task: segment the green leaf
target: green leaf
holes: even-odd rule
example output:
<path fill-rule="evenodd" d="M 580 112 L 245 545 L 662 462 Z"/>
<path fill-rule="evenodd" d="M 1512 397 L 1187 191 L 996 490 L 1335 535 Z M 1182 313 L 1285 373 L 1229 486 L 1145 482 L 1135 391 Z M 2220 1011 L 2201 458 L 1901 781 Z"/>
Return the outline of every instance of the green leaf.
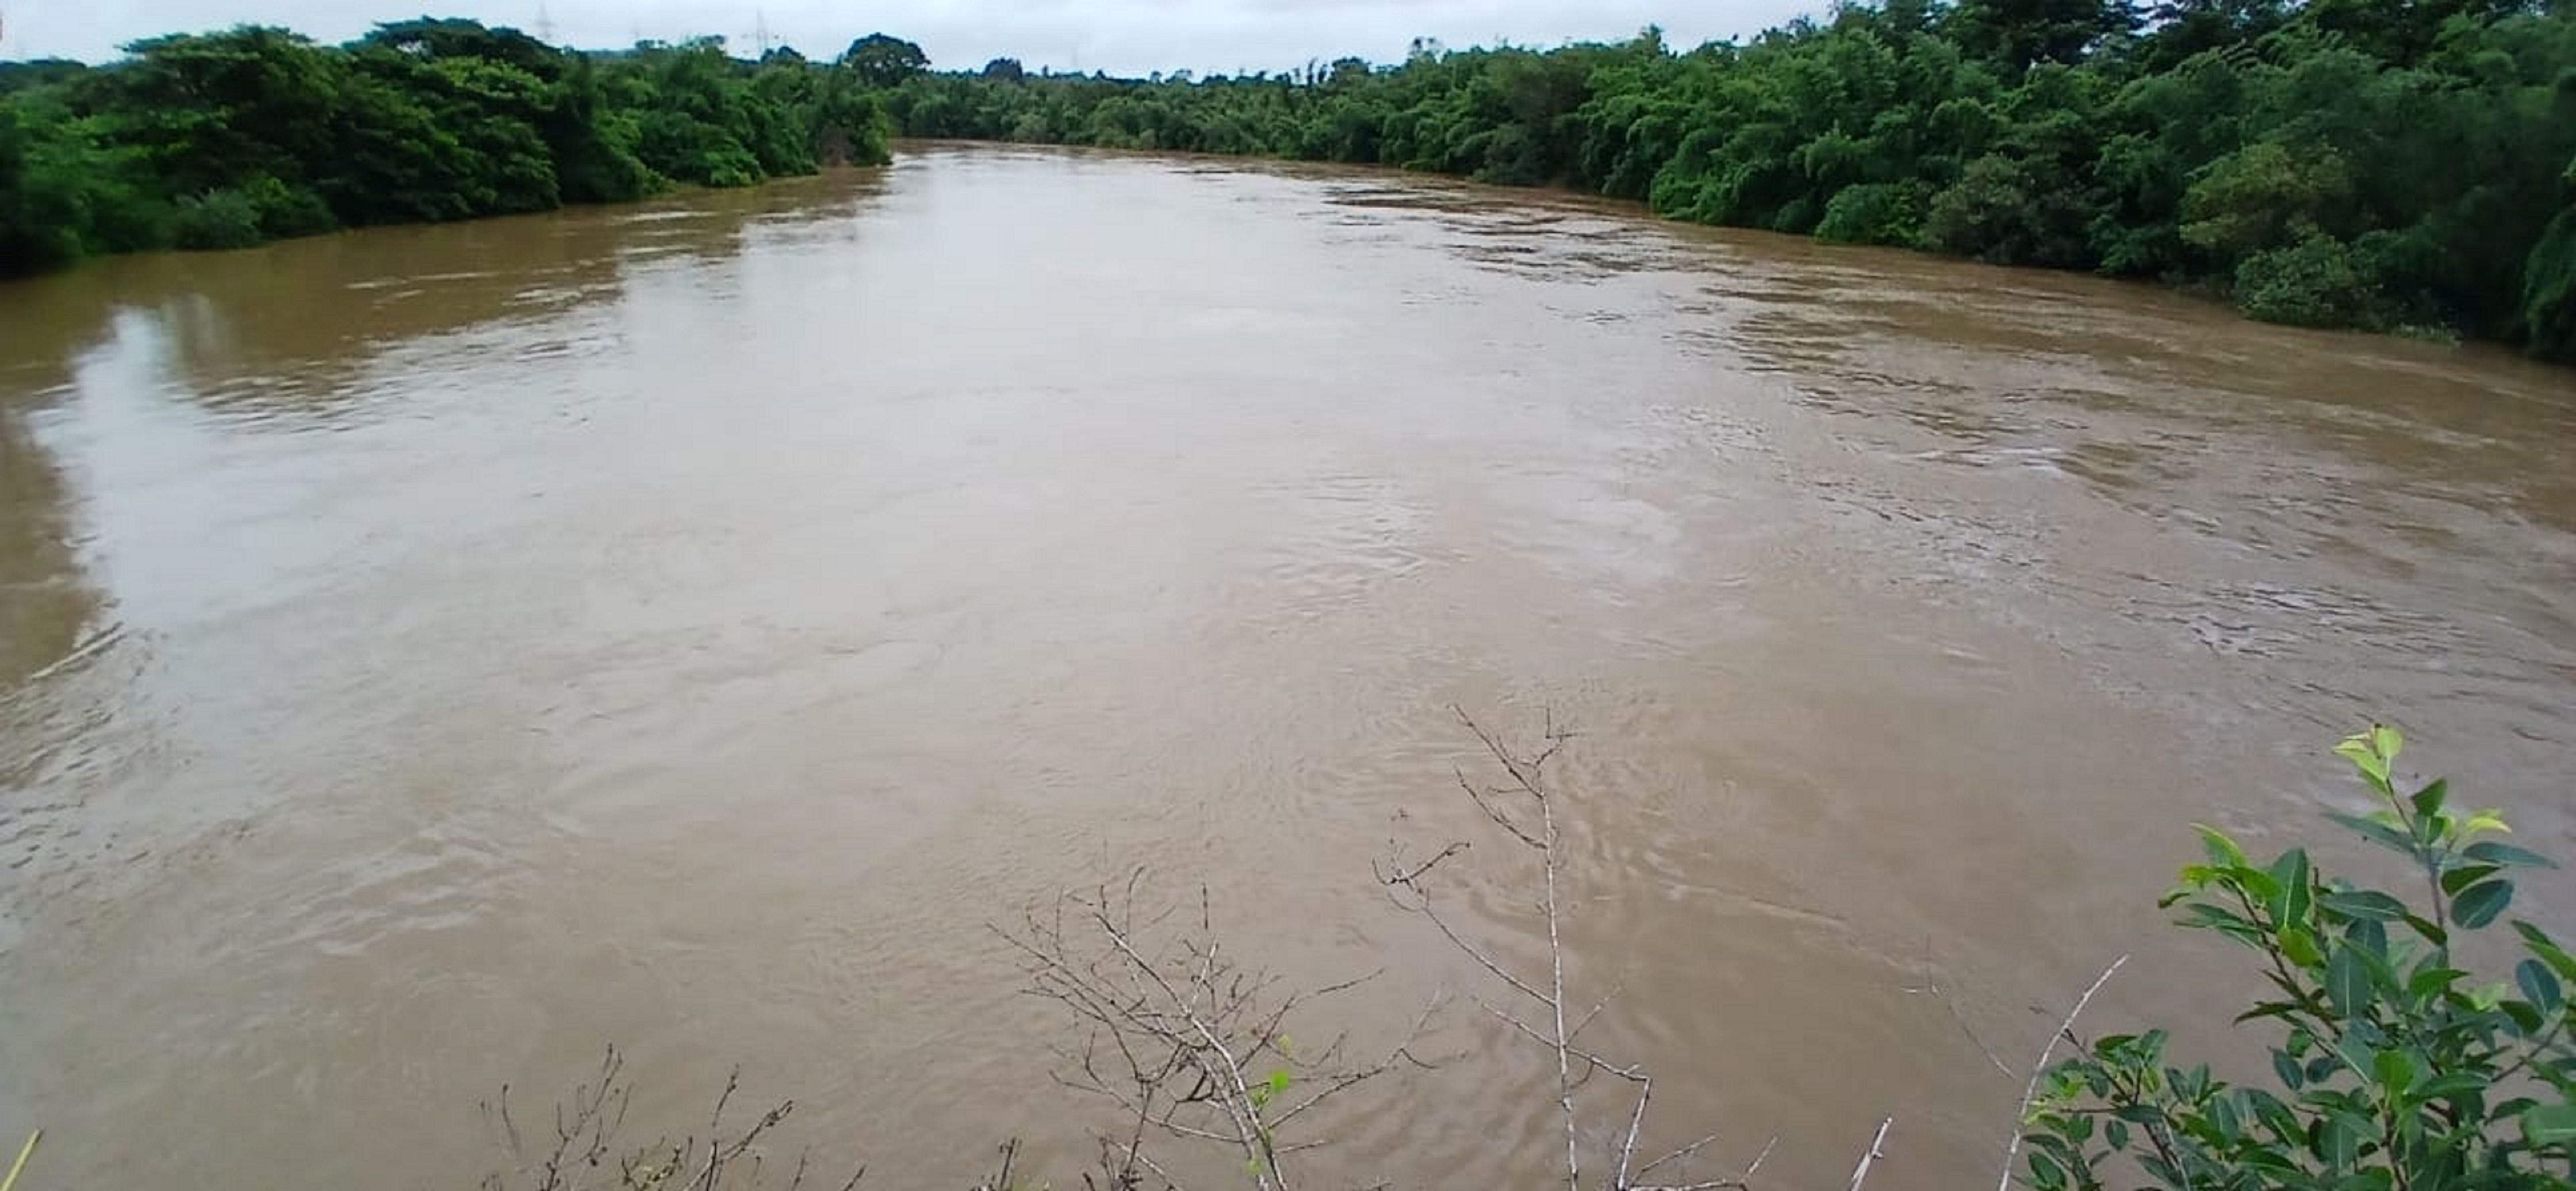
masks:
<path fill-rule="evenodd" d="M 2116 1119 L 2109 1119 L 2104 1123 L 2103 1132 L 2107 1142 L 2114 1151 L 2127 1151 L 2131 1138 L 2129 1123 Z"/>
<path fill-rule="evenodd" d="M 2284 955 L 2301 968 L 2312 968 L 2322 963 L 2324 958 L 2315 937 L 2307 930 L 2297 927 L 2290 927 L 2282 931 L 2279 937 L 2279 944 Z"/>
<path fill-rule="evenodd" d="M 2305 1083 L 2304 1074 L 2299 1063 L 2283 1051 L 2275 1050 L 2271 1052 L 2271 1062 L 2276 1075 L 2288 1090 L 2297 1092 Z"/>
<path fill-rule="evenodd" d="M 2498 833 L 2509 833 L 2511 829 L 2499 809 L 2488 808 L 2480 810 L 2472 814 L 2460 829 L 2461 835 L 2468 836 L 2490 831 Z"/>
<path fill-rule="evenodd" d="M 2305 1123 L 2281 1099 L 2259 1089 L 2247 1089 L 2248 1098 L 2258 1119 L 2280 1139 L 2305 1136 Z"/>
<path fill-rule="evenodd" d="M 2446 946 L 2449 938 L 2448 930 L 2435 921 L 2410 912 L 2405 919 L 2409 927 L 2421 937 L 2438 946 Z"/>
<path fill-rule="evenodd" d="M 2393 1094 L 2401 1094 L 2409 1090 L 2419 1081 L 2419 1069 L 2411 1055 L 2402 1050 L 2379 1051 L 2374 1057 L 2373 1073 L 2382 1088 Z"/>
<path fill-rule="evenodd" d="M 2350 761 L 2360 773 L 2375 785 L 2383 787 L 2387 784 L 2390 758 L 2380 750 L 2379 730 L 2375 728 L 2368 732 L 2347 738 L 2335 747 L 2334 752 Z"/>
<path fill-rule="evenodd" d="M 2324 892 L 2318 899 L 2319 905 L 2333 913 L 2352 918 L 2376 921 L 2395 921 L 2403 918 L 2407 912 L 2405 905 L 2390 894 L 2367 890 L 2348 890 Z"/>
<path fill-rule="evenodd" d="M 2440 813 L 2446 801 L 2446 780 L 2436 779 L 2418 790 L 2409 800 L 2418 818 L 2430 818 Z"/>
<path fill-rule="evenodd" d="M 2369 744 L 2374 753 L 2384 762 L 2394 762 L 2401 752 L 2404 744 L 2403 737 L 2397 728 L 2375 723 L 2368 733 Z"/>
<path fill-rule="evenodd" d="M 2512 926 L 2524 938 L 2527 948 L 2565 980 L 2576 981 L 2576 955 L 2572 955 L 2559 946 L 2546 932 L 2529 922 L 2517 921 Z"/>
<path fill-rule="evenodd" d="M 2440 880 L 2440 886 L 2445 894 L 2456 895 L 2469 886 L 2498 872 L 2501 866 L 2490 864 L 2468 863 L 2443 871 Z"/>
<path fill-rule="evenodd" d="M 2191 927 L 2225 929 L 2230 927 L 2251 928 L 2252 923 L 2241 915 L 2207 903 L 2193 903 L 2184 907 L 2184 915 L 2179 924 Z"/>
<path fill-rule="evenodd" d="M 2407 983 L 2407 994 L 2414 999 L 2426 999 L 2448 989 L 2451 985 L 2468 976 L 2467 972 L 2458 969 L 2445 967 L 2428 967 L 2414 972 Z"/>
<path fill-rule="evenodd" d="M 2417 851 L 2414 841 L 2400 829 L 2372 819 L 2340 812 L 2329 812 L 2326 817 L 2333 822 L 2355 832 L 2376 843 L 2402 854 L 2413 855 Z"/>
<path fill-rule="evenodd" d="M 2195 823 L 2191 827 L 2202 839 L 2205 851 L 2213 866 L 2222 868 L 2247 866 L 2248 860 L 2241 847 L 2225 832 L 2209 824 Z"/>
<path fill-rule="evenodd" d="M 2468 887 L 2454 899 L 2451 909 L 2451 919 L 2464 929 L 2481 929 L 2495 920 L 2509 904 L 2513 895 L 2513 886 L 2509 881 L 2493 880 Z"/>
<path fill-rule="evenodd" d="M 2112 1117 L 2152 1128 L 2158 1124 L 2162 1119 L 2158 1109 L 2152 1105 L 2136 1103 L 2118 1105 L 2111 1110 Z"/>
<path fill-rule="evenodd" d="M 2312 872 L 2309 859 L 2304 850 L 2294 848 L 2282 854 L 2267 870 L 2280 889 L 2268 900 L 2267 906 L 2277 926 L 2297 926 L 2305 924 L 2313 903 Z"/>
<path fill-rule="evenodd" d="M 2525 1141 L 2534 1147 L 2560 1145 L 2576 1140 L 2576 1104 L 2561 1103 L 2537 1105 L 2521 1115 L 2520 1122 Z"/>
<path fill-rule="evenodd" d="M 2337 948 L 2326 966 L 2324 990 L 2337 1015 L 2349 1018 L 2363 1012 L 2371 1004 L 2373 989 L 2368 966 L 2352 948 Z"/>
<path fill-rule="evenodd" d="M 2209 1100 L 2207 1107 L 2207 1121 L 2225 1141 L 2231 1145 L 2243 1135 L 2243 1118 L 2233 1097 L 2220 1096 Z"/>
<path fill-rule="evenodd" d="M 2476 1072 L 2452 1072 L 2429 1080 L 2416 1090 L 2417 1098 L 2430 1101 L 2481 1094 L 2491 1085 L 2491 1079 L 2487 1074 Z"/>
<path fill-rule="evenodd" d="M 2555 862 L 2546 857 L 2522 848 L 2491 841 L 2482 841 L 2468 846 L 2462 853 L 2468 858 L 2493 865 L 2552 868 L 2558 867 Z"/>
<path fill-rule="evenodd" d="M 2322 1124 L 2318 1147 L 2321 1154 L 2336 1168 L 2349 1168 L 2358 1158 L 2363 1139 L 2371 1132 L 2368 1122 L 2356 1114 L 2340 1111 L 2328 1113 Z"/>
<path fill-rule="evenodd" d="M 2546 964 L 2536 959 L 2525 959 L 2516 968 L 2516 981 L 2527 999 L 2545 1015 L 2555 1015 L 2564 1004 L 2562 988 L 2556 976 Z"/>
<path fill-rule="evenodd" d="M 2398 972 L 2386 955 L 2386 943 L 2384 935 L 2376 937 L 2362 937 L 2360 931 L 2348 937 L 2347 948 L 2362 962 L 2380 998 L 2395 999 L 2400 995 L 2401 981 Z M 2377 929 L 2377 923 L 2364 923 L 2359 925 Z"/>

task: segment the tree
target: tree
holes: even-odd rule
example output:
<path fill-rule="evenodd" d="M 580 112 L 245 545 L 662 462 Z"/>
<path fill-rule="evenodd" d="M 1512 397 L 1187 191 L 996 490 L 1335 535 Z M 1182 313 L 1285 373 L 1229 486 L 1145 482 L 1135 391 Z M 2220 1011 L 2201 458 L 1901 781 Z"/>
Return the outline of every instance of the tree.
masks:
<path fill-rule="evenodd" d="M 2124 0 L 1965 0 L 1948 17 L 1948 32 L 1964 49 L 2018 72 L 2042 61 L 2073 65 L 2104 38 L 2133 31 L 2139 22 L 2135 9 Z"/>
<path fill-rule="evenodd" d="M 891 89 L 927 69 L 929 60 L 918 44 L 881 33 L 872 33 L 853 42 L 838 61 L 840 65 L 853 71 L 869 87 L 882 90 Z"/>
<path fill-rule="evenodd" d="M 980 77 L 988 81 L 1009 84 L 1019 84 L 1025 81 L 1026 75 L 1021 62 L 1017 58 L 997 57 L 987 62 L 980 72 Z"/>

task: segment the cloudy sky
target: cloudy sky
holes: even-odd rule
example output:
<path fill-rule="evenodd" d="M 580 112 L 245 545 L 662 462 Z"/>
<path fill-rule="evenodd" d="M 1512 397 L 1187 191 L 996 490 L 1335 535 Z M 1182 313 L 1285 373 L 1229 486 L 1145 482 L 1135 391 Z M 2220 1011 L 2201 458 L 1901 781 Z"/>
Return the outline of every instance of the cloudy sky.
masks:
<path fill-rule="evenodd" d="M 435 12 L 535 30 L 549 22 L 557 40 L 596 48 L 714 33 L 748 48 L 764 26 L 771 38 L 818 56 L 836 52 L 857 35 L 880 29 L 918 41 L 941 68 L 974 66 L 1007 54 L 1036 67 L 1136 73 L 1184 68 L 1202 73 L 1284 68 L 1352 53 L 1378 61 L 1399 60 L 1413 37 L 1430 36 L 1456 47 L 1496 41 L 1549 45 L 1570 39 L 1617 39 L 1659 23 L 1677 46 L 1752 32 L 1823 4 L 1820 0 L 744 0 L 54 0 L 1 0 L 0 58 L 63 56 L 99 61 L 125 41 L 166 32 L 202 30 L 246 22 L 281 24 L 334 43 L 358 35 L 373 22 Z"/>

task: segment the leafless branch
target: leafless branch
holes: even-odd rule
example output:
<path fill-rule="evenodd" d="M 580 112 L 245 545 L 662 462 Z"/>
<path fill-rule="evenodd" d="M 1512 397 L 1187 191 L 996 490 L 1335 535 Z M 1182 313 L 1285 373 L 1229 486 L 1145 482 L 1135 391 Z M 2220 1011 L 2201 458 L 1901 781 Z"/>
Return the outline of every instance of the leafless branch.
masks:
<path fill-rule="evenodd" d="M 663 1140 L 628 1150 L 618 1141 L 632 1097 L 632 1083 L 624 1075 L 624 1055 L 610 1046 L 593 1081 L 582 1083 L 554 1107 L 554 1141 L 541 1153 L 531 1155 L 509 1104 L 509 1088 L 505 1085 L 495 1103 L 484 1105 L 517 1169 L 512 1175 L 494 1173 L 484 1180 L 486 1191 L 582 1191 L 603 1175 L 614 1179 L 603 1191 L 750 1191 L 762 1184 L 760 1141 L 793 1113 L 794 1101 L 781 1101 L 736 1133 L 727 1133 L 725 1114 L 739 1087 L 739 1071 L 727 1079 L 708 1121 L 708 1139 Z M 794 1191 L 802 1187 L 809 1169 L 801 1157 L 787 1186 Z M 842 1191 L 854 1189 L 865 1174 L 863 1167 L 842 1184 Z"/>
<path fill-rule="evenodd" d="M 2070 1036 L 2074 1023 L 2092 999 L 2130 957 L 2124 953 L 2111 962 L 2076 1001 L 2064 1019 L 2049 1037 L 2045 1046 L 2031 1068 L 2028 1084 L 2014 1116 L 2012 1133 L 2005 1150 L 2003 1167 L 1997 1191 L 2010 1191 L 2013 1164 L 2022 1145 L 2024 1124 L 2055 1049 L 2060 1041 Z"/>
<path fill-rule="evenodd" d="M 1884 1157 L 1884 1142 L 1893 1122 L 1893 1117 L 1883 1118 L 1867 1149 L 1858 1161 L 1849 1184 L 1848 1191 L 1861 1191 L 1874 1162 Z"/>
<path fill-rule="evenodd" d="M 1642 1065 L 1617 1062 L 1575 1044 L 1574 1039 L 1603 1013 L 1620 991 L 1615 988 L 1578 1015 L 1569 994 L 1564 934 L 1563 868 L 1558 797 L 1548 769 L 1575 734 L 1559 727 L 1550 713 L 1543 722 L 1540 747 L 1526 755 L 1514 750 L 1460 709 L 1452 707 L 1461 724 L 1480 743 L 1505 780 L 1485 785 L 1459 770 L 1456 783 L 1482 817 L 1536 856 L 1548 957 L 1544 976 L 1523 976 L 1465 937 L 1436 903 L 1429 878 L 1442 862 L 1466 850 L 1465 842 L 1452 842 L 1426 863 L 1408 866 L 1399 862 L 1375 867 L 1378 876 L 1400 906 L 1424 916 L 1453 946 L 1511 990 L 1542 1008 L 1541 1020 L 1532 1022 L 1478 999 L 1478 1006 L 1555 1057 L 1556 1101 L 1564 1137 L 1562 1184 L 1569 1191 L 1582 1191 L 1581 1122 L 1575 1092 L 1596 1072 L 1629 1082 L 1637 1093 L 1613 1139 L 1614 1172 L 1607 1184 L 1611 1191 L 1708 1191 L 1746 1186 L 1771 1151 L 1769 1144 L 1738 1176 L 1701 1182 L 1647 1184 L 1649 1174 L 1684 1161 L 1715 1141 L 1709 1136 L 1638 1167 L 1637 1152 L 1653 1102 L 1654 1080 Z"/>
<path fill-rule="evenodd" d="M 1173 1181 L 1150 1156 L 1149 1135 L 1221 1143 L 1237 1152 L 1258 1191 L 1287 1191 L 1292 1173 L 1281 1159 L 1314 1146 L 1316 1141 L 1282 1142 L 1279 1131 L 1313 1109 L 1402 1065 L 1427 1066 L 1409 1050 L 1433 1011 L 1427 1008 L 1403 1040 L 1375 1062 L 1347 1063 L 1341 1037 L 1316 1050 L 1290 1047 L 1290 1019 L 1312 1003 L 1366 985 L 1379 972 L 1302 991 L 1283 991 L 1274 976 L 1241 967 L 1213 936 L 1209 893 L 1202 887 L 1196 933 L 1168 931 L 1172 911 L 1139 912 L 1140 869 L 1124 885 L 1064 895 L 1045 913 L 1030 913 L 1020 931 L 998 931 L 1021 954 L 1028 993 L 1058 1002 L 1091 1027 L 1082 1051 L 1058 1050 L 1065 1063 L 1054 1075 L 1066 1087 L 1103 1097 L 1122 1109 L 1121 1135 L 1101 1138 L 1106 1191 L 1133 1191 L 1149 1172 L 1169 1187 Z"/>
<path fill-rule="evenodd" d="M 1929 939 L 1927 935 L 1923 965 L 1924 982 L 1920 987 L 1908 988 L 1907 993 L 1927 993 L 1944 1007 L 1962 1033 L 1979 1051 L 1999 1073 L 2009 1079 L 2015 1072 L 1987 1045 L 1970 1024 L 1955 1002 L 1940 986 L 1935 970 Z"/>

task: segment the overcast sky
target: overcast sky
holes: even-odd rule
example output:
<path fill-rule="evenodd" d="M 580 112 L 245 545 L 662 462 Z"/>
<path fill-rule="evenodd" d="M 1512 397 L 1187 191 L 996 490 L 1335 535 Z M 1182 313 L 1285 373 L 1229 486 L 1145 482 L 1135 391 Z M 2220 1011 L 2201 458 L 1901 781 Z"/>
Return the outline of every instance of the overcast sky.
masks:
<path fill-rule="evenodd" d="M 921 43 L 938 68 L 975 67 L 995 56 L 1019 56 L 1028 66 L 1135 74 L 1185 68 L 1202 73 L 1285 69 L 1305 61 L 1354 54 L 1376 61 L 1398 60 L 1414 37 L 1429 36 L 1457 48 L 1507 39 L 1524 45 L 1623 38 L 1650 23 L 1662 25 L 1676 46 L 1753 32 L 1823 4 L 1798 0 L 739 0 L 449 0 L 443 3 L 395 0 L 1 0 L 0 58 L 59 56 L 95 61 L 113 56 L 122 42 L 167 32 L 208 30 L 246 22 L 285 25 L 330 43 L 351 39 L 375 22 L 435 12 L 536 31 L 550 23 L 556 40 L 587 47 L 621 47 L 642 38 L 669 40 L 713 32 L 748 50 L 764 25 L 771 39 L 819 57 L 836 53 L 856 36 L 880 29 Z"/>

